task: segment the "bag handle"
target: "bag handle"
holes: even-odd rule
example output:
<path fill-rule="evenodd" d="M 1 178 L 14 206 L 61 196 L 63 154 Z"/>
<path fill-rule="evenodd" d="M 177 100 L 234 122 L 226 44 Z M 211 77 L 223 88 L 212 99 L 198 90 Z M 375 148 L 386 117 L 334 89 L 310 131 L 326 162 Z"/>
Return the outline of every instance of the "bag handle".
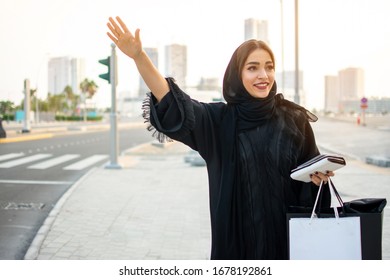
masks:
<path fill-rule="evenodd" d="M 331 201 L 331 208 L 333 208 L 335 215 L 336 218 L 339 218 L 339 214 L 337 208 L 338 206 L 336 202 L 337 201 L 340 206 L 344 208 L 344 204 L 339 194 L 332 181 L 329 176 L 328 181 L 328 186 L 330 191 Z M 310 219 L 316 218 L 317 216 L 315 212 L 320 195 L 321 194 L 324 183 L 323 179 L 320 184 L 319 188 L 314 205 Z"/>

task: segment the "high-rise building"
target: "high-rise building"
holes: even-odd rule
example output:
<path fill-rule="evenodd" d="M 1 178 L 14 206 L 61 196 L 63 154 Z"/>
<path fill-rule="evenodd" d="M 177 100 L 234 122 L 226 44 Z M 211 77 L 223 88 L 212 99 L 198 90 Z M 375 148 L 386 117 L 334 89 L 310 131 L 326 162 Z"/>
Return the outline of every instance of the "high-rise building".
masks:
<path fill-rule="evenodd" d="M 245 37 L 245 41 L 250 39 L 254 39 L 261 40 L 269 44 L 268 33 L 268 21 L 251 18 L 245 20 L 245 32 L 244 30 Z"/>
<path fill-rule="evenodd" d="M 339 71 L 337 76 L 325 76 L 325 103 L 324 110 L 330 112 L 356 112 L 360 111 L 360 100 L 364 95 L 364 70 L 360 68 L 349 67 L 351 68 L 346 68 Z"/>
<path fill-rule="evenodd" d="M 149 57 L 156 68 L 158 68 L 158 49 L 156 48 L 144 48 L 145 51 Z M 142 77 L 140 77 L 140 81 L 138 95 L 140 97 L 144 97 L 147 92 L 150 92 L 150 90 L 147 86 Z"/>
<path fill-rule="evenodd" d="M 74 93 L 78 93 L 80 90 L 80 83 L 84 80 L 86 76 L 85 71 L 85 60 L 80 58 L 72 58 L 70 62 L 71 62 L 71 86 L 73 90 Z"/>
<path fill-rule="evenodd" d="M 341 109 L 339 108 L 340 104 L 339 105 L 340 98 L 340 93 L 339 80 L 338 76 L 334 76 L 329 75 L 325 76 L 325 83 L 324 81 L 325 89 L 325 102 L 324 107 L 326 112 L 337 112 Z"/>
<path fill-rule="evenodd" d="M 179 86 L 184 89 L 186 88 L 187 64 L 187 46 L 183 45 L 176 44 L 172 44 L 165 47 L 165 72 L 166 76 L 174 78 Z"/>
<path fill-rule="evenodd" d="M 343 69 L 338 72 L 340 96 L 341 100 L 355 100 L 360 98 L 364 96 L 364 73 L 363 69 L 359 68 L 354 68 L 349 68 Z"/>
<path fill-rule="evenodd" d="M 61 57 L 51 58 L 48 63 L 48 89 L 49 93 L 54 94 L 59 94 L 63 92 L 66 86 L 71 86 L 74 93 L 79 92 L 79 86 L 81 82 L 85 77 L 85 64 L 84 59 L 77 58 L 73 58 L 67 56 Z"/>

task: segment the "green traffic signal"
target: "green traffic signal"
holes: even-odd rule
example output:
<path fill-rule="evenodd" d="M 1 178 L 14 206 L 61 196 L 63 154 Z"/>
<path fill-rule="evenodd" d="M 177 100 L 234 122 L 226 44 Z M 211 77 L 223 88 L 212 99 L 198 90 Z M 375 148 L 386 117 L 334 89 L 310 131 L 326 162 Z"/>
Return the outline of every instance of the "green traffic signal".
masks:
<path fill-rule="evenodd" d="M 100 74 L 99 77 L 103 79 L 108 81 L 108 83 L 111 83 L 110 78 L 110 56 L 109 56 L 105 59 L 103 59 L 99 60 L 99 64 L 100 63 L 107 66 L 108 68 L 108 72 L 104 74 Z"/>

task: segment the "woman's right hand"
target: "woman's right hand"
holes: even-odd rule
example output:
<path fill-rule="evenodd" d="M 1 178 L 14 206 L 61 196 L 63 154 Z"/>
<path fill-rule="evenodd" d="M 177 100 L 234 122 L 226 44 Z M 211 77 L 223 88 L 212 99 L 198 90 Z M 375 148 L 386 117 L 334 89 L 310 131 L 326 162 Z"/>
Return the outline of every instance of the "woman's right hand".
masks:
<path fill-rule="evenodd" d="M 140 38 L 140 31 L 138 28 L 135 32 L 135 36 L 130 32 L 120 17 L 116 17 L 116 21 L 110 17 L 107 25 L 111 32 L 107 32 L 107 34 L 110 38 L 123 53 L 133 59 L 141 76 L 150 90 L 159 102 L 170 90 L 168 83 L 155 66 L 146 53 L 142 48 L 142 44 Z"/>
<path fill-rule="evenodd" d="M 116 17 L 116 22 L 111 16 L 107 25 L 111 32 L 107 32 L 107 34 L 110 38 L 121 51 L 125 54 L 131 58 L 135 60 L 142 52 L 142 44 L 140 38 L 140 31 L 138 28 L 135 32 L 135 36 L 130 32 L 125 24 L 120 17 Z"/>

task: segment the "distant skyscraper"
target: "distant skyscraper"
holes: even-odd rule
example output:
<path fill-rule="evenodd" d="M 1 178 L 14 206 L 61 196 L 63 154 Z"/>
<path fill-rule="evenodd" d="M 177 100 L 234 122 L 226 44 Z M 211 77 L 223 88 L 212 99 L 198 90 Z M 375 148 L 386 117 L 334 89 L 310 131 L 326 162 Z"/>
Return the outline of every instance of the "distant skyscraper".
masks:
<path fill-rule="evenodd" d="M 364 95 L 364 73 L 363 69 L 359 68 L 347 68 L 339 71 L 337 76 L 325 76 L 325 105 L 324 107 L 325 111 L 338 112 L 358 112 L 360 109 L 360 100 Z"/>
<path fill-rule="evenodd" d="M 261 40 L 269 44 L 268 33 L 268 23 L 266 20 L 262 20 L 250 18 L 245 20 L 245 40 L 254 39 Z"/>
<path fill-rule="evenodd" d="M 158 49 L 156 48 L 144 48 L 145 51 L 150 58 L 155 67 L 158 68 Z M 150 92 L 150 90 L 147 86 L 142 77 L 140 77 L 139 92 L 139 97 L 144 97 L 145 95 L 145 93 Z"/>
<path fill-rule="evenodd" d="M 66 86 L 71 86 L 74 93 L 79 93 L 79 86 L 81 82 L 85 77 L 85 63 L 83 59 L 66 57 L 58 57 L 50 59 L 48 63 L 48 89 L 49 93 L 54 94 L 59 94 L 63 92 Z"/>
<path fill-rule="evenodd" d="M 182 88 L 186 88 L 187 65 L 187 48 L 185 45 L 173 44 L 165 47 L 165 71 L 166 75 L 174 78 L 179 86 Z"/>
<path fill-rule="evenodd" d="M 333 76 L 327 75 L 329 76 L 325 76 L 325 111 L 330 112 L 338 112 L 340 108 L 339 109 L 340 93 L 339 80 L 338 76 Z"/>
<path fill-rule="evenodd" d="M 364 96 L 364 73 L 363 69 L 359 68 L 346 68 L 346 69 L 338 71 L 340 96 L 341 100 L 356 100 Z"/>
<path fill-rule="evenodd" d="M 86 76 L 85 71 L 85 60 L 80 58 L 72 58 L 71 61 L 71 86 L 73 90 L 74 93 L 78 93 L 80 90 L 80 83 L 84 80 Z"/>

